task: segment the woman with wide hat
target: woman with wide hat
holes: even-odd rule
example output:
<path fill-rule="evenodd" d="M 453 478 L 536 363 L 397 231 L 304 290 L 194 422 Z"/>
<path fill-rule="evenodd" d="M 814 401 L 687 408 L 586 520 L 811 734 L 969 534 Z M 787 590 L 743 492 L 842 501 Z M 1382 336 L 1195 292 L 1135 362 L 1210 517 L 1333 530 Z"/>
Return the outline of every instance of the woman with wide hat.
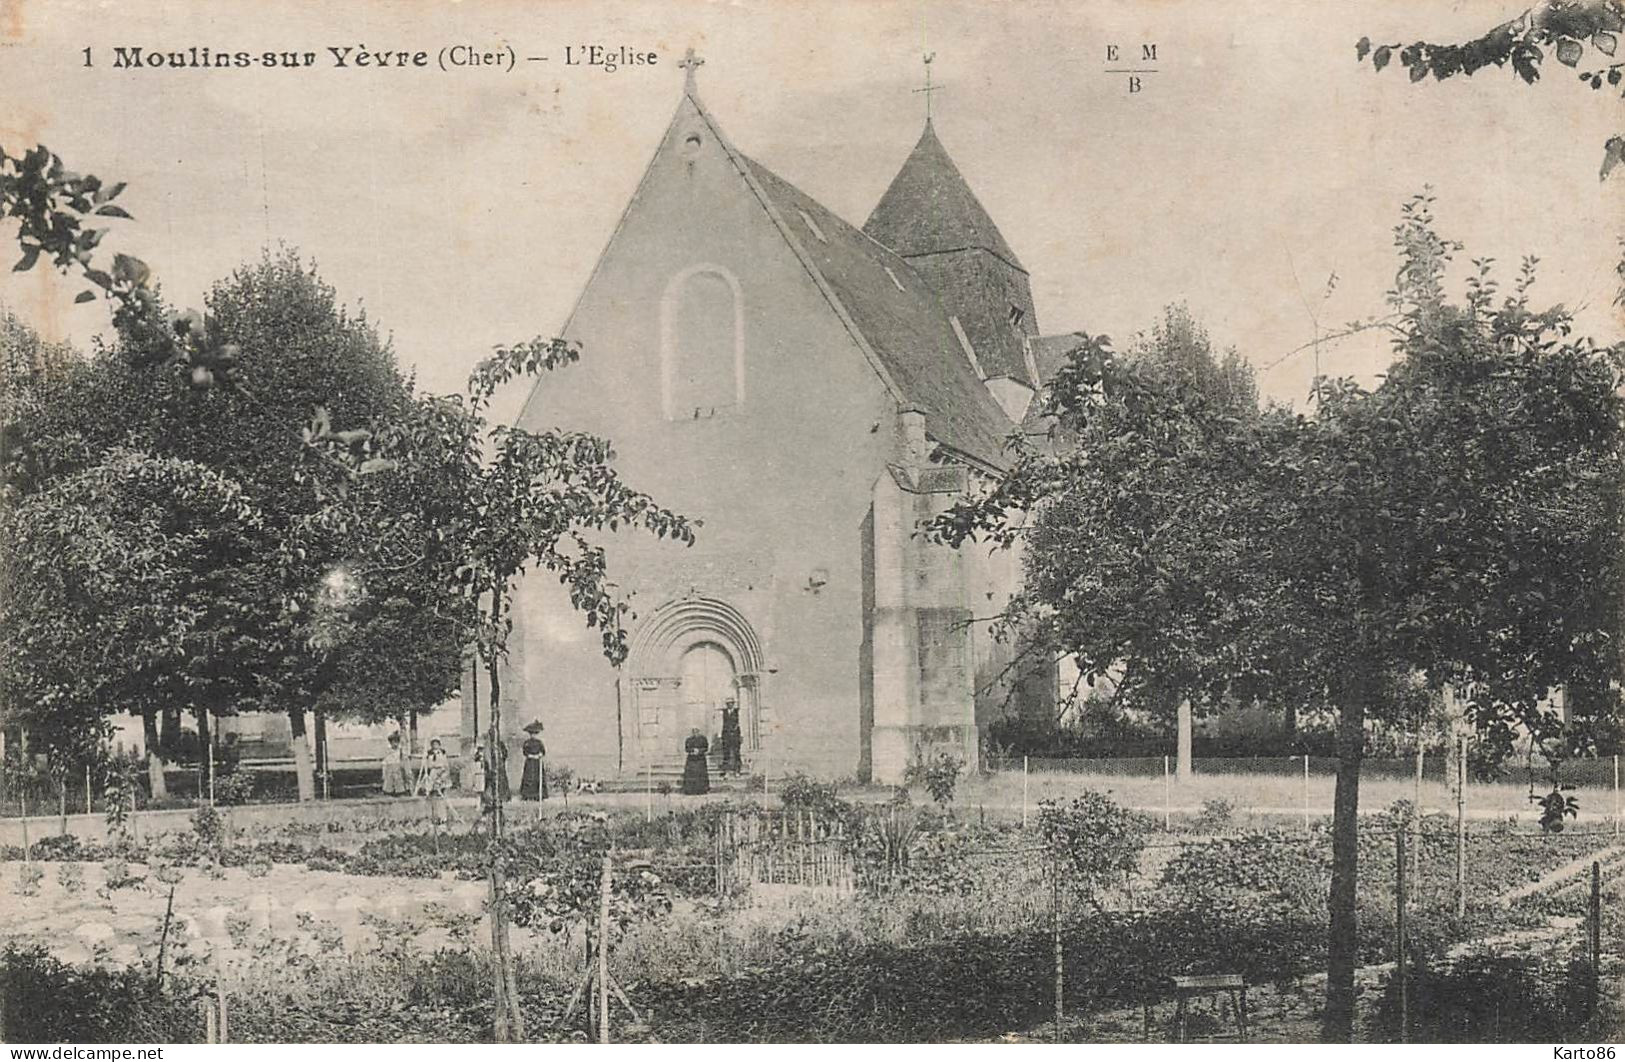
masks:
<path fill-rule="evenodd" d="M 521 749 L 524 761 L 520 790 L 521 800 L 538 801 L 548 798 L 548 791 L 545 770 L 545 746 L 539 736 L 545 727 L 538 719 L 523 728 L 528 735 Z"/>

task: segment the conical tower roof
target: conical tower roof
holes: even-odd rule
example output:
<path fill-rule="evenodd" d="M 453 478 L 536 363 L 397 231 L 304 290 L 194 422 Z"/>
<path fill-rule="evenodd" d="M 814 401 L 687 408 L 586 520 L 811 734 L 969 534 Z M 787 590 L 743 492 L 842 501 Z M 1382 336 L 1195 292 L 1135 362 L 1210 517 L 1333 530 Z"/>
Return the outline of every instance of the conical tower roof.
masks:
<path fill-rule="evenodd" d="M 977 248 L 988 251 L 1019 270 L 1026 271 L 957 168 L 928 121 L 919 140 L 862 228 L 865 233 L 905 257 Z"/>

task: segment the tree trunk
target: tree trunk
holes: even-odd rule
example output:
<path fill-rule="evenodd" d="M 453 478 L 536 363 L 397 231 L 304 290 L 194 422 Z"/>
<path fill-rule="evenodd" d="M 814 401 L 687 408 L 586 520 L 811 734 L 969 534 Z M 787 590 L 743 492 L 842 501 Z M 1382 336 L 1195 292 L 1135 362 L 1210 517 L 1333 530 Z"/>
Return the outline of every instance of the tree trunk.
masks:
<path fill-rule="evenodd" d="M 200 706 L 193 709 L 198 738 L 198 757 L 197 770 L 198 785 L 197 799 L 200 801 L 210 799 L 212 736 L 208 709 Z"/>
<path fill-rule="evenodd" d="M 176 752 L 181 740 L 182 726 L 182 714 L 179 705 L 169 704 L 161 712 L 161 736 L 157 747 L 163 759 L 167 762 L 173 762 L 176 758 Z"/>
<path fill-rule="evenodd" d="M 167 799 L 167 791 L 162 752 L 162 740 L 159 733 L 157 711 L 149 708 L 142 712 L 143 728 L 143 738 L 146 754 L 150 796 L 152 800 Z"/>
<path fill-rule="evenodd" d="M 1178 706 L 1177 713 L 1177 750 L 1176 777 L 1182 783 L 1188 783 L 1193 775 L 1193 714 L 1192 703 L 1189 698 L 1182 698 Z"/>
<path fill-rule="evenodd" d="M 329 796 L 331 784 L 330 767 L 327 756 L 326 721 L 325 711 L 318 707 L 314 712 L 314 733 L 316 774 L 320 779 L 324 800 Z"/>
<path fill-rule="evenodd" d="M 419 751 L 419 741 L 418 714 L 416 708 L 411 708 L 408 713 L 408 725 L 407 729 L 409 740 L 409 744 L 412 754 L 416 755 Z"/>
<path fill-rule="evenodd" d="M 494 970 L 493 984 L 494 1036 L 498 1043 L 523 1039 L 523 1018 L 519 1006 L 514 964 L 509 938 L 503 871 L 499 858 L 494 851 L 490 864 L 489 881 Z M 500 683 L 498 656 L 493 650 L 486 661 L 490 676 L 489 712 L 490 720 L 487 749 L 487 771 L 504 769 L 495 747 L 501 739 Z M 493 849 L 498 845 L 503 834 L 504 807 L 500 798 L 490 801 L 488 834 Z M 492 617 L 500 624 L 501 600 L 497 596 L 492 603 Z M 494 793 L 501 794 L 500 778 L 488 782 Z"/>
<path fill-rule="evenodd" d="M 1297 706 L 1289 700 L 1284 710 L 1283 723 L 1283 734 L 1289 743 L 1295 739 L 1297 735 L 1298 715 Z"/>
<path fill-rule="evenodd" d="M 1358 954 L 1357 887 L 1358 843 L 1358 791 L 1364 740 L 1364 722 L 1369 685 L 1361 675 L 1348 682 L 1339 706 L 1337 775 L 1334 795 L 1327 996 L 1323 1015 L 1322 1042 L 1347 1043 L 1352 1041 L 1355 997 L 1354 977 Z"/>
<path fill-rule="evenodd" d="M 298 799 L 302 802 L 313 801 L 315 796 L 314 773 L 310 749 L 306 737 L 305 713 L 302 708 L 288 709 L 288 717 L 290 722 L 292 751 L 295 762 L 298 792 Z"/>

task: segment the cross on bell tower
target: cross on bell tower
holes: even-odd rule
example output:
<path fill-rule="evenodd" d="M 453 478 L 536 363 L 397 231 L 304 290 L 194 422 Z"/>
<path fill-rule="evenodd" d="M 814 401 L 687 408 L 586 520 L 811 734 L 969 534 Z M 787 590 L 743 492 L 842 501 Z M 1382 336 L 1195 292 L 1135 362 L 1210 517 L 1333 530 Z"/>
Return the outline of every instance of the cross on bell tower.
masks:
<path fill-rule="evenodd" d="M 931 122 L 932 112 L 932 93 L 942 90 L 940 86 L 933 86 L 931 75 L 931 65 L 935 57 L 935 52 L 928 52 L 922 54 L 922 59 L 925 69 L 925 83 L 923 87 L 911 90 L 915 93 L 923 93 L 925 96 L 927 125 Z"/>
<path fill-rule="evenodd" d="M 677 65 L 685 70 L 685 81 L 684 90 L 686 95 L 693 95 L 696 91 L 696 75 L 698 67 L 704 65 L 705 60 L 697 55 L 693 47 L 689 47 L 686 51 L 683 59 L 679 61 Z"/>

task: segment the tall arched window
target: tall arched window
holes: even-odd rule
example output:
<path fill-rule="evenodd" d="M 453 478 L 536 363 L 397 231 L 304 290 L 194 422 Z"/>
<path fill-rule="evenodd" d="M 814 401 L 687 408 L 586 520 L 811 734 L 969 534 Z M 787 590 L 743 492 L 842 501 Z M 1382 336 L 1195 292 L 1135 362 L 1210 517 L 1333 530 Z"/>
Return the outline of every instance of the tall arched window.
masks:
<path fill-rule="evenodd" d="M 704 418 L 744 402 L 743 319 L 740 290 L 736 279 L 720 267 L 705 265 L 686 270 L 671 281 L 662 301 L 662 384 L 664 412 L 668 419 Z"/>

